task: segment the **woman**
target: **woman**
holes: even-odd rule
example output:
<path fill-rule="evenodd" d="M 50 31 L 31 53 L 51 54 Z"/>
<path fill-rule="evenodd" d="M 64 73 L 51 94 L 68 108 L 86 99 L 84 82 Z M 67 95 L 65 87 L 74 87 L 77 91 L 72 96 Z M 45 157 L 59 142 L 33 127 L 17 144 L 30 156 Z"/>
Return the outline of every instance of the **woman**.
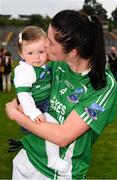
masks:
<path fill-rule="evenodd" d="M 4 70 L 3 63 L 3 59 L 5 58 L 6 48 L 1 48 L 0 51 L 0 90 L 2 90 L 3 89 L 2 84 L 3 84 L 2 81 L 2 75 Z"/>
<path fill-rule="evenodd" d="M 10 52 L 6 52 L 3 58 L 2 64 L 4 68 L 4 72 L 2 74 L 2 84 L 3 92 L 8 92 L 8 94 L 11 90 L 11 84 L 12 70 L 12 66 L 13 62 L 12 57 Z"/>
<path fill-rule="evenodd" d="M 28 130 L 37 136 L 31 135 L 25 136 L 22 142 L 25 150 L 20 151 L 14 160 L 13 177 L 15 179 L 52 179 L 56 178 L 61 179 L 85 179 L 91 159 L 92 146 L 107 124 L 112 121 L 112 106 L 114 108 L 114 102 L 117 90 L 117 85 L 113 76 L 109 70 L 105 70 L 105 62 L 106 64 L 102 26 L 98 18 L 94 16 L 88 17 L 84 14 L 78 11 L 70 10 L 65 10 L 56 14 L 52 20 L 48 30 L 48 38 L 46 42 L 46 47 L 48 54 L 50 60 L 54 61 L 52 67 L 52 82 L 51 97 L 50 99 L 51 103 L 48 113 L 58 120 L 59 125 L 53 123 L 45 122 L 38 124 L 40 125 L 34 124 L 31 120 L 18 110 L 17 104 L 15 100 L 6 105 L 6 110 L 9 117 Z M 60 154 L 62 158 L 68 160 L 70 167 L 67 173 L 61 173 L 47 167 L 47 157 L 45 147 L 45 141 L 48 140 L 60 146 L 61 148 Z M 25 170 L 23 166 L 25 163 Z"/>

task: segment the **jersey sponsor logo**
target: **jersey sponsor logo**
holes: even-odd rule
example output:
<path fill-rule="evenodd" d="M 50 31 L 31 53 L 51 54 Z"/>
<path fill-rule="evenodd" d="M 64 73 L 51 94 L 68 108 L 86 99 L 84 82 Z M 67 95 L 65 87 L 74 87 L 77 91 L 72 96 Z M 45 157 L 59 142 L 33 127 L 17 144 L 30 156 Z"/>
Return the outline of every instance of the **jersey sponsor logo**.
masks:
<path fill-rule="evenodd" d="M 54 98 L 50 100 L 50 109 L 55 110 L 53 111 L 57 112 L 58 116 L 58 118 L 57 118 L 60 123 L 62 124 L 64 120 L 65 110 L 66 112 L 66 106 L 64 105 L 56 99 L 55 100 L 55 96 Z"/>
<path fill-rule="evenodd" d="M 43 86 L 39 85 L 35 86 L 35 89 L 38 89 L 42 91 L 49 90 L 51 88 L 51 84 L 49 83 L 48 83 Z"/>
<path fill-rule="evenodd" d="M 64 73 L 65 71 L 61 68 L 63 67 L 58 66 L 58 69 L 56 70 L 58 73 L 59 70 Z"/>
<path fill-rule="evenodd" d="M 51 108 L 58 113 L 62 115 L 64 115 L 66 110 L 66 106 L 64 105 L 56 99 L 55 100 L 55 96 L 54 98 L 50 100 L 50 108 Z"/>
<path fill-rule="evenodd" d="M 42 90 L 47 90 L 51 88 L 51 84 L 49 83 L 45 85 L 40 88 Z"/>
<path fill-rule="evenodd" d="M 73 89 L 74 89 L 73 83 L 72 85 L 70 81 L 69 83 L 69 81 L 65 79 L 64 83 L 68 88 Z"/>
<path fill-rule="evenodd" d="M 60 90 L 60 94 L 63 95 L 65 92 L 66 94 L 67 88 L 65 88 Z"/>
<path fill-rule="evenodd" d="M 85 107 L 85 111 L 88 115 L 90 117 L 95 120 L 97 120 L 97 117 L 100 113 L 105 111 L 105 109 L 103 107 L 96 103 L 93 103 L 90 107 L 86 108 Z"/>
<path fill-rule="evenodd" d="M 67 97 L 68 100 L 73 103 L 78 103 L 81 96 L 84 92 L 85 91 L 84 88 L 77 88 L 73 93 L 68 96 Z"/>

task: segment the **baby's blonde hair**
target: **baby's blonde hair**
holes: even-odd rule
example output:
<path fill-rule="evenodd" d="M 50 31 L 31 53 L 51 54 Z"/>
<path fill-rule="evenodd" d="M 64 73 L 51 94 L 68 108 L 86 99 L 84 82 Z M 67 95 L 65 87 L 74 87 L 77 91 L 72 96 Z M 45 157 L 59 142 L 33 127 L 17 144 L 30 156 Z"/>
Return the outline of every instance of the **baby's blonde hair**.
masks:
<path fill-rule="evenodd" d="M 31 42 L 41 39 L 41 37 L 42 37 L 46 38 L 47 36 L 46 37 L 46 32 L 44 32 L 44 30 L 37 26 L 29 26 L 25 27 L 19 34 L 18 39 L 18 50 L 21 54 L 22 50 L 22 46 L 23 42 Z"/>

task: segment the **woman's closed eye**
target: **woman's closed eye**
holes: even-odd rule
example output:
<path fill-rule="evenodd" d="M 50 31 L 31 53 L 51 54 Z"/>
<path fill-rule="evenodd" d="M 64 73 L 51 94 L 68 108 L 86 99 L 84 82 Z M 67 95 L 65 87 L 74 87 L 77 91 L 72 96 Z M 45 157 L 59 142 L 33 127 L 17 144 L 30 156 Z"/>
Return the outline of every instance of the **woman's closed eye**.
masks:
<path fill-rule="evenodd" d="M 30 55 L 34 54 L 32 52 L 28 52 L 29 56 Z"/>
<path fill-rule="evenodd" d="M 39 51 L 39 54 L 43 54 L 45 52 L 43 51 Z"/>

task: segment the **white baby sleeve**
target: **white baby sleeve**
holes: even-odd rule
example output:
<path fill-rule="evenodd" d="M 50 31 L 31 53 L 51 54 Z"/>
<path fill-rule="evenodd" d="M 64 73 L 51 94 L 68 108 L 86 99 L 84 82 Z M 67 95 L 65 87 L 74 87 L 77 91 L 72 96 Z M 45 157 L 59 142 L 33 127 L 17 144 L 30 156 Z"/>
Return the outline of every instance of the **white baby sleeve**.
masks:
<path fill-rule="evenodd" d="M 15 75 L 14 82 L 16 88 L 21 87 L 31 87 L 34 82 L 35 82 L 36 78 L 36 76 L 34 70 L 32 66 L 24 62 L 22 63 L 16 67 L 14 73 L 15 71 Z M 18 94 L 17 92 L 18 99 L 23 109 L 23 112 L 33 120 L 42 113 L 37 107 L 36 109 L 36 105 L 34 101 L 33 97 L 32 97 L 30 92 L 19 92 Z"/>

